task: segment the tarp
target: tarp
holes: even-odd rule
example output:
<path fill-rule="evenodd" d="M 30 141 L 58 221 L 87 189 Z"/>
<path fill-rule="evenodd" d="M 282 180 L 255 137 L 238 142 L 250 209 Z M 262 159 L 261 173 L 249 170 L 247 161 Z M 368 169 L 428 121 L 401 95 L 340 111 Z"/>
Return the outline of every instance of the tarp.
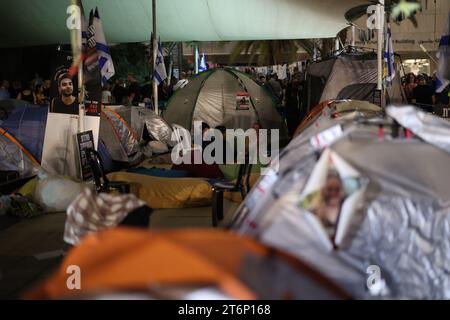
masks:
<path fill-rule="evenodd" d="M 368 2 L 363 0 L 232 0 L 225 1 L 211 0 L 158 0 L 157 5 L 157 28 L 161 41 L 214 41 L 318 38 L 335 37 L 337 33 L 348 26 L 344 16 L 349 9 Z M 66 10 L 71 1 L 57 0 L 3 0 L 1 4 L 0 17 L 0 46 L 25 46 L 70 43 L 69 33 L 66 27 Z M 151 1 L 147 0 L 82 0 L 85 10 L 97 7 L 102 16 L 103 27 L 108 41 L 112 43 L 149 41 L 152 22 Z"/>

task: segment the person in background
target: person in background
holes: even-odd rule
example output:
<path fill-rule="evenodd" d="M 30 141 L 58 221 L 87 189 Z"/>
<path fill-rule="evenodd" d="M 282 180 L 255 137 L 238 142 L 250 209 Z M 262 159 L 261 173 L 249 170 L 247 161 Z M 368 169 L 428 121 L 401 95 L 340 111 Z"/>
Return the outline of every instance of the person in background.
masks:
<path fill-rule="evenodd" d="M 31 88 L 31 83 L 26 83 L 21 92 L 18 94 L 17 99 L 18 100 L 26 101 L 33 105 L 34 102 L 34 96 L 33 92 Z"/>
<path fill-rule="evenodd" d="M 417 86 L 415 74 L 411 73 L 406 76 L 406 82 L 404 85 L 404 89 L 408 103 L 411 103 L 413 99 L 413 91 Z"/>
<path fill-rule="evenodd" d="M 117 79 L 113 89 L 112 92 L 113 97 L 114 99 L 114 103 L 119 105 L 126 104 L 126 102 L 124 102 L 124 100 L 127 96 L 127 91 L 125 87 L 125 84 L 123 79 Z"/>
<path fill-rule="evenodd" d="M 50 100 L 51 92 L 51 80 L 45 80 L 43 86 L 43 92 L 44 96 L 48 99 L 46 100 Z"/>
<path fill-rule="evenodd" d="M 128 94 L 128 100 L 127 104 L 130 105 L 134 106 L 138 106 L 138 105 L 140 101 L 141 90 L 140 86 L 138 82 L 135 78 L 133 73 L 128 73 L 127 77 L 128 83 L 129 81 Z"/>
<path fill-rule="evenodd" d="M 35 76 L 31 83 L 32 89 L 35 89 L 37 85 L 42 85 L 44 81 L 43 80 L 38 73 L 35 73 Z"/>
<path fill-rule="evenodd" d="M 273 73 L 268 81 L 265 85 L 269 90 L 278 100 L 281 104 L 283 92 L 282 86 L 279 84 L 278 77 L 276 73 Z"/>
<path fill-rule="evenodd" d="M 432 81 L 432 87 L 435 92 L 436 92 L 436 105 L 447 106 L 450 104 L 450 85 L 447 86 L 442 92 L 438 93 L 436 91 L 436 82 L 437 84 L 436 70 L 433 74 Z"/>
<path fill-rule="evenodd" d="M 9 90 L 9 82 L 7 80 L 3 80 L 1 81 L 0 82 L 0 100 L 10 99 L 10 94 L 8 88 Z"/>
<path fill-rule="evenodd" d="M 285 93 L 285 110 L 286 118 L 289 134 L 292 137 L 294 134 L 301 121 L 306 115 L 306 111 L 302 107 L 302 103 L 301 99 L 302 93 L 302 79 L 300 73 L 294 73 L 292 77 L 292 81 L 288 84 Z"/>
<path fill-rule="evenodd" d="M 112 94 L 110 90 L 110 85 L 107 81 L 106 83 L 102 90 L 102 104 L 104 105 L 108 105 L 112 103 Z"/>
<path fill-rule="evenodd" d="M 431 86 L 427 84 L 427 79 L 421 74 L 418 78 L 419 84 L 413 89 L 413 97 L 412 102 L 417 104 L 424 110 L 429 112 L 433 112 L 433 107 L 436 102 L 435 92 Z"/>
<path fill-rule="evenodd" d="M 10 94 L 10 96 L 12 99 L 16 99 L 21 91 L 22 91 L 22 84 L 20 80 L 14 80 L 12 84 L 12 85 L 9 90 Z"/>
<path fill-rule="evenodd" d="M 43 85 L 41 84 L 37 84 L 34 91 L 34 104 L 39 105 L 44 105 L 48 103 L 48 101 L 46 97 L 43 92 Z"/>
<path fill-rule="evenodd" d="M 151 103 L 152 99 L 152 83 L 149 76 L 146 76 L 144 85 L 142 86 L 140 90 L 141 98 L 141 102 L 147 103 L 145 104 Z"/>

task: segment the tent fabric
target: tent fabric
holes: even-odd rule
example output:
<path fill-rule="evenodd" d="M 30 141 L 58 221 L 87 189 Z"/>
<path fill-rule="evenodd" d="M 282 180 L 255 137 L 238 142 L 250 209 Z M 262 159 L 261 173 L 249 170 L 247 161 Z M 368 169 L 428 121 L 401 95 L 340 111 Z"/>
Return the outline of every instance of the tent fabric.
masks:
<path fill-rule="evenodd" d="M 30 177 L 35 175 L 39 172 L 40 168 L 39 164 L 31 155 L 19 142 L 9 135 L 8 136 L 7 132 L 0 128 L 0 171 L 15 171 L 19 172 L 20 177 Z"/>
<path fill-rule="evenodd" d="M 42 157 L 43 145 L 48 109 L 47 107 L 43 107 L 33 106 L 26 103 L 22 103 L 14 108 L 10 113 L 7 119 L 0 124 L 2 128 L 17 139 L 33 156 L 39 163 Z"/>
<path fill-rule="evenodd" d="M 277 111 L 273 97 L 266 91 L 247 76 L 232 69 L 213 69 L 202 73 L 190 80 L 187 86 L 177 91 L 174 96 L 169 102 L 166 110 L 163 115 L 164 119 L 170 124 L 180 125 L 189 130 L 193 130 L 193 121 L 202 121 L 207 123 L 212 127 L 222 125 L 229 129 L 250 129 L 255 122 L 259 122 L 263 129 L 280 129 L 280 139 L 284 140 L 287 136 L 286 125 Z M 250 95 L 249 110 L 237 110 L 236 104 L 237 94 L 245 92 Z"/>
<path fill-rule="evenodd" d="M 60 299 L 74 297 L 85 299 L 93 299 L 105 293 L 136 291 L 146 293 L 147 299 L 188 299 L 190 292 L 207 287 L 215 288 L 230 299 L 259 299 L 272 300 L 285 298 L 298 299 L 349 299 L 349 295 L 325 277 L 299 260 L 274 249 L 261 244 L 250 238 L 219 230 L 205 230 L 195 229 L 159 232 L 152 232 L 120 228 L 116 228 L 88 236 L 68 253 L 59 269 L 48 279 L 24 294 L 24 299 Z M 67 285 L 67 269 L 76 264 L 82 271 L 81 290 L 70 290 Z M 170 288 L 175 289 L 176 295 Z"/>
<path fill-rule="evenodd" d="M 127 163 L 132 165 L 140 162 L 142 158 L 142 154 L 139 149 L 139 145 L 136 134 L 127 122 L 117 113 L 109 109 L 105 108 L 101 115 L 100 128 L 99 135 L 103 142 L 112 160 L 120 162 Z"/>
<path fill-rule="evenodd" d="M 383 111 L 381 107 L 370 103 L 366 101 L 352 100 L 327 100 L 314 107 L 302 121 L 294 133 L 294 137 L 295 137 L 302 133 L 308 126 L 315 125 L 319 128 L 321 119 L 334 119 L 346 116 L 348 119 L 349 113 L 355 118 L 370 118 L 382 115 Z"/>
<path fill-rule="evenodd" d="M 449 299 L 450 278 L 445 267 L 450 261 L 448 253 L 449 241 L 450 198 L 448 192 L 449 171 L 445 169 L 450 158 L 444 142 L 436 140 L 428 142 L 411 138 L 391 138 L 391 123 L 385 119 L 384 136 L 379 136 L 379 124 L 367 125 L 343 119 L 325 121 L 320 128 L 313 126 L 295 138 L 285 149 L 274 163 L 279 169 L 272 175 L 261 178 L 241 208 L 234 227 L 242 233 L 255 236 L 265 243 L 287 251 L 307 261 L 328 275 L 358 298 L 369 298 L 373 297 L 423 299 Z M 301 195 L 304 191 L 310 178 L 319 164 L 319 156 L 331 151 L 341 157 L 342 162 L 355 169 L 368 183 L 353 204 L 353 215 L 346 222 L 346 231 L 342 233 L 340 242 L 325 243 L 312 228 L 311 213 L 300 206 Z M 442 122 L 422 121 L 419 128 L 417 119 L 422 118 L 419 110 L 409 108 L 396 110 L 388 109 L 406 128 L 425 134 L 435 129 L 448 130 L 449 125 Z M 326 150 L 315 148 L 310 140 L 336 126 L 341 126 L 343 131 Z M 367 267 L 376 264 L 382 271 L 379 286 L 367 289 Z M 341 221 L 339 216 L 335 228 L 339 230 Z"/>
<path fill-rule="evenodd" d="M 202 0 L 166 0 L 157 2 L 157 28 L 161 41 L 213 41 L 295 39 L 335 37 L 348 24 L 344 16 L 349 9 L 370 2 L 362 0 L 324 0 L 319 2 L 314 0 L 236 0 L 223 1 Z M 70 43 L 69 31 L 66 26 L 68 1 L 54 0 L 3 0 L 0 15 L 0 36 L 2 40 L 0 47 L 43 45 L 65 43 Z M 131 0 L 127 1 L 115 0 L 82 0 L 87 15 L 88 10 L 97 7 L 101 15 L 106 38 L 112 43 L 149 41 L 152 22 L 151 0 Z"/>

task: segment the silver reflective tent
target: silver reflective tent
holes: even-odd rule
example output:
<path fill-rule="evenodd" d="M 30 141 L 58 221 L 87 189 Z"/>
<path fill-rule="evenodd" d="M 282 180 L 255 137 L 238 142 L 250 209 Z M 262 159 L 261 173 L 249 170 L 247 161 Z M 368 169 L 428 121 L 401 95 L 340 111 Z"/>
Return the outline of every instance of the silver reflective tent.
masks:
<path fill-rule="evenodd" d="M 425 114 L 411 107 L 388 107 L 388 119 L 368 119 L 347 121 L 343 119 L 323 123 L 321 128 L 311 127 L 294 139 L 272 164 L 273 171 L 261 178 L 236 215 L 233 227 L 241 233 L 255 236 L 265 243 L 287 251 L 306 260 L 353 294 L 356 298 L 383 297 L 387 298 L 450 299 L 450 276 L 447 268 L 450 263 L 450 200 L 449 187 L 450 171 L 446 169 L 450 160 L 449 148 L 450 124 L 434 116 Z M 332 158 L 344 186 L 354 189 L 344 199 L 330 233 L 329 226 L 324 224 L 312 206 L 308 208 L 305 201 L 317 190 L 318 180 L 325 179 L 324 166 L 329 163 Z M 380 127 L 383 134 L 380 138 Z"/>
<path fill-rule="evenodd" d="M 284 121 L 277 111 L 275 101 L 269 92 L 244 74 L 231 68 L 209 70 L 201 73 L 190 80 L 186 87 L 177 91 L 169 101 L 163 117 L 170 125 L 177 124 L 189 130 L 193 128 L 193 121 L 202 121 L 213 127 L 222 125 L 229 129 L 249 129 L 257 121 L 263 129 L 280 129 L 280 139 L 285 139 L 287 135 L 287 129 Z M 243 108 L 238 106 L 239 99 L 244 96 L 249 97 L 248 104 Z"/>
<path fill-rule="evenodd" d="M 377 57 L 376 53 L 370 53 L 358 52 L 356 53 L 344 53 L 332 58 L 325 60 L 311 63 L 307 68 L 306 83 L 306 91 L 303 97 L 304 103 L 307 107 L 309 112 L 313 107 L 324 101 L 348 99 L 357 100 L 363 100 L 380 105 L 380 96 L 376 93 L 378 69 L 377 68 Z M 397 104 L 406 103 L 406 97 L 403 91 L 399 71 L 392 82 L 392 86 L 387 91 L 385 99 L 386 105 L 394 103 Z M 397 60 L 397 70 L 400 70 L 400 66 Z"/>
<path fill-rule="evenodd" d="M 104 108 L 101 115 L 99 136 L 106 148 L 112 160 L 131 165 L 135 165 L 142 161 L 143 155 L 140 150 L 139 145 L 138 137 L 127 121 L 116 112 L 108 108 Z"/>

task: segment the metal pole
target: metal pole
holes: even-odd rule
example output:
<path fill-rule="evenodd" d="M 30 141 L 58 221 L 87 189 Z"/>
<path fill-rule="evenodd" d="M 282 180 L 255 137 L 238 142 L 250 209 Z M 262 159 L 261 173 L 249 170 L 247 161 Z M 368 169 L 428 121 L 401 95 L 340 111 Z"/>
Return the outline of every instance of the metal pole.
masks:
<path fill-rule="evenodd" d="M 198 46 L 199 45 L 195 44 L 195 55 L 194 53 L 195 59 L 195 74 L 198 74 L 199 72 L 199 53 Z"/>
<path fill-rule="evenodd" d="M 152 17 L 153 31 L 152 35 L 153 53 L 153 69 L 152 67 L 153 73 L 155 72 L 157 53 L 158 47 L 156 35 L 156 0 L 152 0 Z M 158 100 L 158 87 L 156 82 L 154 78 L 152 77 L 153 96 L 154 98 L 154 108 L 155 112 L 158 116 L 159 113 Z"/>
<path fill-rule="evenodd" d="M 355 47 L 356 37 L 356 26 L 354 25 L 352 25 L 352 39 L 351 46 L 354 47 Z"/>
<path fill-rule="evenodd" d="M 377 5 L 377 9 L 378 31 L 378 50 L 377 54 L 378 60 L 378 73 L 377 90 L 382 90 L 382 86 L 383 64 L 383 59 L 384 29 L 384 25 L 385 13 L 384 0 L 379 0 L 379 4 Z"/>

